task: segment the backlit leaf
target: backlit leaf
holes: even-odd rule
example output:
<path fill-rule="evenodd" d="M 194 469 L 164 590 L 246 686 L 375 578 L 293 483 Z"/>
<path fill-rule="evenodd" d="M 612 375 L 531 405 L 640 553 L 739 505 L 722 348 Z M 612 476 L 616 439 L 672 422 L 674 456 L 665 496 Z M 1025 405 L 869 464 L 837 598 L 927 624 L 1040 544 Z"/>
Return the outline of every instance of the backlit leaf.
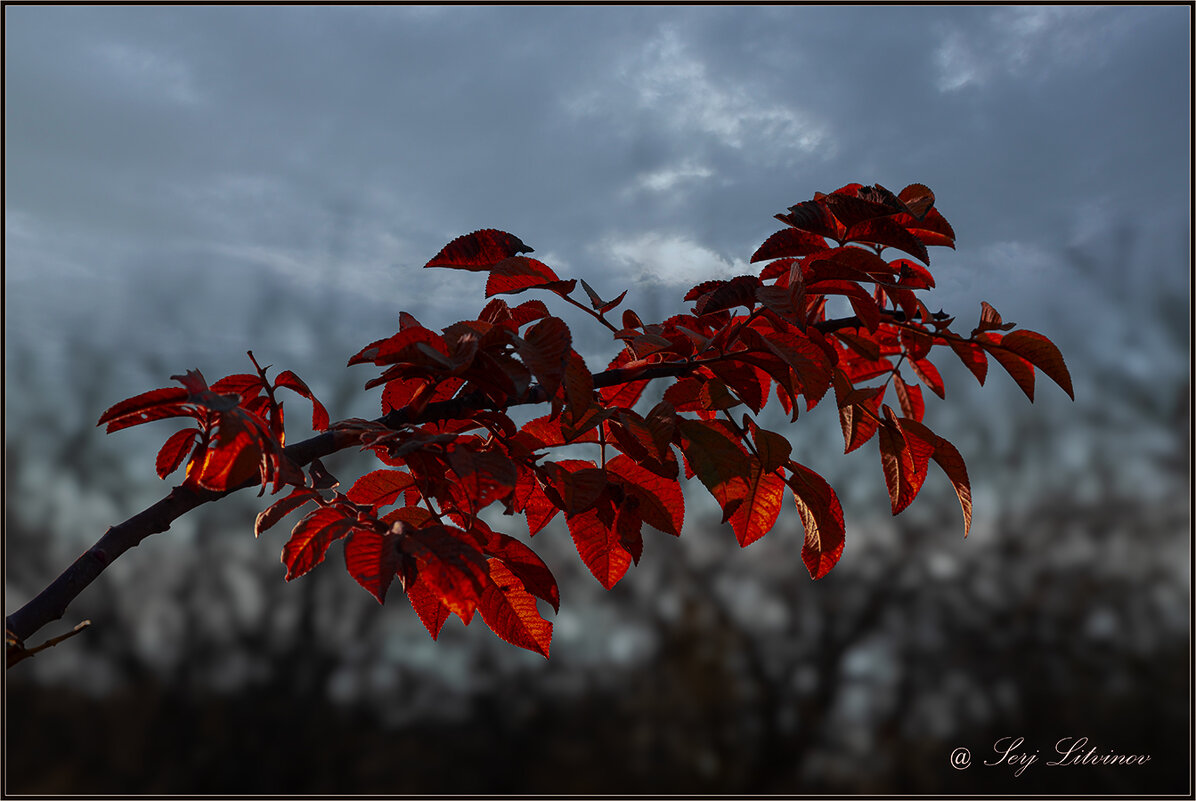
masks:
<path fill-rule="evenodd" d="M 319 493 L 312 489 L 304 487 L 294 487 L 290 494 L 278 500 L 258 514 L 255 523 L 255 537 L 260 535 L 274 525 L 286 515 L 295 509 L 310 501 L 319 497 Z"/>
<path fill-rule="evenodd" d="M 421 621 L 430 634 L 435 641 L 444 624 L 452 613 L 446 605 L 442 603 L 436 593 L 431 590 L 425 582 L 417 578 L 411 585 L 406 588 L 406 595 Z"/>
<path fill-rule="evenodd" d="M 750 471 L 745 481 L 744 493 L 741 502 L 728 519 L 741 547 L 745 547 L 764 536 L 775 524 L 782 506 L 785 483 L 776 473 L 762 471 L 759 461 L 752 459 L 750 467 Z"/>
<path fill-rule="evenodd" d="M 621 544 L 619 535 L 614 524 L 615 512 L 611 510 L 591 509 L 567 518 L 567 524 L 576 548 L 583 562 L 605 589 L 611 589 L 625 574 L 632 562 L 631 554 Z"/>
<path fill-rule="evenodd" d="M 107 424 L 106 433 L 111 433 L 135 425 L 155 420 L 187 415 L 193 413 L 182 405 L 187 402 L 189 393 L 185 388 L 171 387 L 148 391 L 115 404 L 102 414 L 97 425 Z"/>
<path fill-rule="evenodd" d="M 330 545 L 335 541 L 347 535 L 353 526 L 353 520 L 347 518 L 342 510 L 334 507 L 321 507 L 312 511 L 298 522 L 292 531 L 290 539 L 283 548 L 282 561 L 287 568 L 286 580 L 290 581 L 307 573 L 317 564 L 323 561 Z"/>
<path fill-rule="evenodd" d="M 488 580 L 478 606 L 478 610 L 487 626 L 500 638 L 512 644 L 538 653 L 548 659 L 552 632 L 552 623 L 545 620 L 539 615 L 534 598 L 527 591 L 520 579 L 498 559 L 490 559 Z"/>
<path fill-rule="evenodd" d="M 379 469 L 372 471 L 360 477 L 348 491 L 347 497 L 355 503 L 375 507 L 393 504 L 401 493 L 415 484 L 414 480 L 410 474 L 404 471 Z"/>
<path fill-rule="evenodd" d="M 156 471 L 160 478 L 164 479 L 178 468 L 191 452 L 200 433 L 197 429 L 190 428 L 174 433 L 160 449 L 156 459 Z"/>
<path fill-rule="evenodd" d="M 501 560 L 505 567 L 517 576 L 531 594 L 550 603 L 554 610 L 559 611 L 560 598 L 558 585 L 553 575 L 545 563 L 524 543 L 510 536 L 492 531 L 487 526 L 484 530 L 485 538 L 482 549 L 485 554 Z"/>
<path fill-rule="evenodd" d="M 806 534 L 802 550 L 803 561 L 813 579 L 819 579 L 825 576 L 840 559 L 845 544 L 845 529 L 843 512 L 839 501 L 832 487 L 818 474 L 806 467 L 795 462 L 790 462 L 791 473 L 787 481 L 792 492 Z"/>

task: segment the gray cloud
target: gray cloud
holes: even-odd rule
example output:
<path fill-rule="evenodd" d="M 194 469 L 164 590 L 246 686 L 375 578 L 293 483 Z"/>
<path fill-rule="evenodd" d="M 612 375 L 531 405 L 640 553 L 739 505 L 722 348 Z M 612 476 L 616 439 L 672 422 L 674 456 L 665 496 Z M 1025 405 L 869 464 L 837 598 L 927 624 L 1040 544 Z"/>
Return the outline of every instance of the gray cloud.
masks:
<path fill-rule="evenodd" d="M 1187 231 L 1190 164 L 1189 13 L 1184 7 L 762 7 L 34 7 L 6 8 L 6 288 L 21 331 L 73 302 L 70 318 L 93 323 L 121 308 L 124 323 L 137 323 L 136 300 L 147 271 L 166 287 L 186 270 L 245 276 L 268 273 L 313 289 L 336 285 L 369 299 L 398 284 L 404 298 L 447 318 L 482 289 L 470 276 L 415 270 L 450 237 L 485 225 L 510 229 L 611 295 L 629 281 L 656 280 L 678 287 L 735 269 L 776 226 L 769 217 L 794 202 L 853 180 L 932 185 L 960 237 L 960 252 L 937 257 L 955 273 L 942 281 L 947 299 L 1018 293 L 1059 279 L 1050 272 L 1059 248 L 1100 230 L 1104 221 L 1165 217 L 1167 230 Z M 218 310 L 238 288 L 198 283 Z"/>

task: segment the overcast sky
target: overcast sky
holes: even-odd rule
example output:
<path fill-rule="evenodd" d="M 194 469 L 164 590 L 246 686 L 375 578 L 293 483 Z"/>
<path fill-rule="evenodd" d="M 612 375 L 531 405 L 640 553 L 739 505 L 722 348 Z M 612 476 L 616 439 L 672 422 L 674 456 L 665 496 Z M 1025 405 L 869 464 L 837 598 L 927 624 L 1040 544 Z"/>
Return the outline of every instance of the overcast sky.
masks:
<path fill-rule="evenodd" d="M 169 363 L 172 370 L 206 366 L 212 377 L 243 367 L 254 315 L 242 287 L 268 280 L 348 298 L 370 312 L 408 310 L 438 327 L 479 311 L 484 285 L 477 275 L 418 268 L 452 237 L 485 226 L 513 231 L 564 277 L 583 276 L 605 294 L 655 283 L 675 295 L 700 280 L 746 272 L 749 254 L 779 226 L 772 214 L 849 182 L 930 185 L 958 235 L 958 252 L 931 251 L 940 288 L 931 303 L 959 313 L 969 328 L 983 298 L 1016 321 L 1055 337 L 1090 325 L 1093 309 L 1115 309 L 1124 283 L 1164 281 L 1178 293 L 1188 292 L 1190 223 L 1191 13 L 1189 6 L 770 7 L 144 7 L 5 7 L 5 350 L 32 340 L 54 342 L 69 327 L 95 341 L 168 351 L 186 341 L 221 364 Z M 1081 287 L 1066 252 L 1106 253 L 1124 231 L 1136 231 L 1133 282 L 1123 272 L 1092 273 Z M 366 325 L 358 344 L 391 332 Z"/>

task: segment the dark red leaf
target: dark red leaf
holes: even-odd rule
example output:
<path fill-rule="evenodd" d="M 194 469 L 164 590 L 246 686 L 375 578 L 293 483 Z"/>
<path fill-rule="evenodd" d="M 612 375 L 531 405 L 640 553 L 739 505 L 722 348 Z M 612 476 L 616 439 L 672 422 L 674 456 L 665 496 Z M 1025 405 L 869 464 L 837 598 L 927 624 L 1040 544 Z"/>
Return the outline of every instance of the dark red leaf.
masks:
<path fill-rule="evenodd" d="M 847 231 L 846 238 L 851 241 L 871 243 L 894 247 L 919 259 L 925 264 L 929 264 L 929 258 L 925 244 L 907 230 L 888 218 L 879 218 L 860 223 Z"/>
<path fill-rule="evenodd" d="M 988 364 L 984 349 L 975 343 L 951 338 L 947 342 L 963 363 L 976 378 L 980 384 L 984 384 Z"/>
<path fill-rule="evenodd" d="M 821 201 L 817 200 L 804 202 L 790 207 L 789 213 L 784 215 L 775 215 L 776 218 L 800 230 L 822 237 L 842 241 L 845 229 L 835 218 Z"/>
<path fill-rule="evenodd" d="M 975 340 L 1005 369 L 1032 403 L 1034 397 L 1035 374 L 1032 363 L 1008 349 L 1001 347 L 1002 335 L 990 332 L 983 332 L 974 335 Z"/>
<path fill-rule="evenodd" d="M 492 267 L 486 286 L 486 298 L 499 294 L 514 294 L 531 288 L 564 289 L 566 294 L 572 289 L 573 281 L 562 281 L 550 267 L 535 259 L 515 256 L 504 260 Z"/>
<path fill-rule="evenodd" d="M 1022 329 L 1005 334 L 1000 341 L 1000 345 L 1033 365 L 1047 375 L 1074 400 L 1071 378 L 1060 351 L 1048 338 L 1036 332 Z"/>
<path fill-rule="evenodd" d="M 751 257 L 750 263 L 785 257 L 800 257 L 827 250 L 828 246 L 823 237 L 818 235 L 794 228 L 787 228 L 779 231 L 770 236 Z"/>
<path fill-rule="evenodd" d="M 518 347 L 518 351 L 524 363 L 546 392 L 549 398 L 554 396 L 564 377 L 571 350 L 571 333 L 566 323 L 559 318 L 550 316 L 538 322 L 527 331 Z"/>
<path fill-rule="evenodd" d="M 645 522 L 659 530 L 676 536 L 680 535 L 684 520 L 684 498 L 680 485 L 676 479 L 667 479 L 644 468 L 626 455 L 620 454 L 607 462 L 606 470 L 622 479 L 624 488 L 639 499 L 639 513 Z"/>
<path fill-rule="evenodd" d="M 477 271 L 486 270 L 505 259 L 523 253 L 533 252 L 533 249 L 524 244 L 520 239 L 508 233 L 493 229 L 484 229 L 454 239 L 424 266 L 426 267 L 442 267 Z"/>

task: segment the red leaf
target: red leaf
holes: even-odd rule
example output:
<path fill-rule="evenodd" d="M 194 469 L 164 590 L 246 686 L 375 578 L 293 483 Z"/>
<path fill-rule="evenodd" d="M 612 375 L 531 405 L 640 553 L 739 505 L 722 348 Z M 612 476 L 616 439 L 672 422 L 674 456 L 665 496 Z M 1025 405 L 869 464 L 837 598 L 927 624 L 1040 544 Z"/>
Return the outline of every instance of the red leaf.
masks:
<path fill-rule="evenodd" d="M 414 485 L 414 480 L 410 474 L 404 471 L 379 469 L 370 472 L 360 477 L 348 491 L 347 496 L 354 503 L 370 506 L 375 508 L 392 504 L 396 501 L 400 493 Z"/>
<path fill-rule="evenodd" d="M 760 279 L 756 276 L 747 275 L 736 277 L 726 281 L 709 282 L 699 286 L 706 286 L 710 283 L 716 284 L 698 297 L 695 307 L 696 314 L 703 315 L 739 306 L 754 307 L 757 302 L 755 292 L 760 285 Z"/>
<path fill-rule="evenodd" d="M 935 197 L 932 191 L 924 185 L 916 183 L 908 185 L 897 195 L 913 217 L 920 220 L 931 210 L 935 201 Z"/>
<path fill-rule="evenodd" d="M 315 396 L 305 383 L 292 371 L 286 370 L 275 379 L 275 385 L 285 387 L 292 390 L 311 401 L 313 406 L 312 427 L 313 431 L 323 431 L 327 429 L 330 421 L 328 413 L 323 405 L 317 400 Z"/>
<path fill-rule="evenodd" d="M 933 433 L 930 429 L 914 420 L 903 419 L 899 422 L 904 429 L 933 445 L 934 450 L 931 457 L 944 471 L 953 485 L 962 509 L 965 525 L 965 538 L 969 532 L 972 519 L 972 500 L 969 480 L 965 464 L 957 449 L 949 442 Z"/>
<path fill-rule="evenodd" d="M 255 523 L 255 537 L 259 536 L 292 511 L 311 500 L 319 497 L 318 493 L 312 489 L 304 487 L 295 487 L 290 494 L 278 500 L 258 514 Z"/>
<path fill-rule="evenodd" d="M 417 579 L 406 588 L 406 594 L 411 604 L 425 627 L 429 632 L 433 640 L 436 640 L 441 629 L 451 614 L 450 610 L 428 586 L 425 582 Z"/>
<path fill-rule="evenodd" d="M 925 385 L 940 398 L 945 398 L 945 387 L 940 374 L 935 366 L 928 359 L 910 359 L 909 363 L 921 382 Z"/>
<path fill-rule="evenodd" d="M 379 366 L 396 363 L 402 361 L 418 363 L 426 363 L 429 358 L 415 347 L 420 343 L 430 343 L 437 352 L 447 355 L 447 348 L 442 337 L 428 329 L 420 327 L 410 327 L 402 330 L 388 338 L 372 342 L 348 360 L 348 366 L 369 362 Z"/>
<path fill-rule="evenodd" d="M 97 425 L 107 424 L 106 433 L 110 433 L 139 424 L 155 420 L 192 414 L 184 405 L 188 402 L 189 393 L 185 388 L 170 387 L 152 390 L 122 401 L 112 406 L 101 415 Z"/>
<path fill-rule="evenodd" d="M 907 385 L 898 374 L 894 374 L 894 385 L 897 397 L 904 416 L 921 421 L 924 415 L 924 403 L 920 385 Z"/>
<path fill-rule="evenodd" d="M 565 393 L 572 415 L 575 419 L 593 404 L 594 383 L 592 374 L 586 365 L 582 356 L 575 351 L 571 351 L 567 359 L 564 378 Z"/>
<path fill-rule="evenodd" d="M 616 529 L 613 510 L 606 509 L 601 517 L 598 509 L 590 509 L 584 512 L 567 518 L 567 524 L 579 555 L 590 571 L 607 590 L 611 589 L 625 574 L 632 562 L 631 554 L 624 548 Z M 610 520 L 604 520 L 602 516 L 608 516 Z"/>
<path fill-rule="evenodd" d="M 518 305 L 511 309 L 512 321 L 517 327 L 521 327 L 529 322 L 549 316 L 549 311 L 546 305 L 541 301 L 537 299 L 533 299 Z"/>
<path fill-rule="evenodd" d="M 785 215 L 775 215 L 776 218 L 794 227 L 818 236 L 838 240 L 843 240 L 844 228 L 834 217 L 822 202 L 818 200 L 804 202 L 790 207 L 789 213 Z"/>
<path fill-rule="evenodd" d="M 795 502 L 805 530 L 805 538 L 802 550 L 802 558 L 812 578 L 819 579 L 825 576 L 840 559 L 845 543 L 845 528 L 842 508 L 833 488 L 817 473 L 795 462 L 790 462 L 791 476 L 786 480 L 793 493 Z"/>
<path fill-rule="evenodd" d="M 977 333 L 985 331 L 1000 330 L 1007 331 L 1015 327 L 1016 323 L 1005 323 L 999 313 L 995 308 L 985 301 L 981 301 L 982 311 L 978 325 L 973 331 L 973 336 Z"/>
<path fill-rule="evenodd" d="M 1035 375 L 1032 363 L 1013 352 L 1000 346 L 1002 341 L 1001 335 L 989 332 L 974 334 L 975 338 L 1009 374 L 1032 403 L 1034 396 Z"/>
<path fill-rule="evenodd" d="M 1000 341 L 1001 346 L 1034 365 L 1049 377 L 1058 385 L 1074 400 L 1071 378 L 1060 351 L 1048 338 L 1036 332 L 1022 329 L 1005 334 Z"/>
<path fill-rule="evenodd" d="M 422 583 L 446 606 L 465 623 L 469 623 L 484 587 L 488 569 L 486 561 L 480 552 L 464 539 L 465 533 L 455 529 L 450 530 L 441 525 L 432 525 L 409 532 L 401 541 L 402 550 L 415 558 L 417 575 Z"/>
<path fill-rule="evenodd" d="M 906 259 L 898 259 L 891 262 L 891 265 L 899 270 L 899 284 L 903 287 L 911 289 L 928 289 L 936 286 L 935 279 L 928 269 L 913 261 Z"/>
<path fill-rule="evenodd" d="M 473 514 L 491 503 L 510 494 L 513 490 L 518 478 L 516 468 L 510 458 L 496 451 L 475 452 L 464 448 L 456 448 L 450 453 L 449 462 L 458 480 L 450 485 L 455 499 L 466 504 L 461 510 Z"/>
<path fill-rule="evenodd" d="M 590 508 L 596 503 L 608 484 L 605 470 L 596 467 L 592 461 L 568 459 L 544 463 L 545 470 L 551 478 L 553 487 L 563 503 L 562 509 L 569 515 L 577 514 Z"/>
<path fill-rule="evenodd" d="M 493 229 L 485 229 L 455 238 L 424 266 L 429 267 L 442 267 L 475 271 L 487 270 L 506 258 L 533 251 L 518 238 L 508 233 Z"/>
<path fill-rule="evenodd" d="M 206 489 L 221 492 L 236 488 L 252 477 L 254 473 L 267 474 L 276 464 L 277 456 L 264 453 L 262 447 L 264 440 L 260 434 L 249 427 L 244 420 L 232 414 L 221 415 L 215 440 L 202 455 L 192 459 L 187 468 L 188 481 L 193 482 Z"/>
<path fill-rule="evenodd" d="M 898 214 L 893 218 L 894 222 L 902 226 L 928 246 L 943 246 L 955 249 L 955 233 L 948 221 L 937 210 L 931 208 L 923 219 L 919 220 L 908 214 Z"/>
<path fill-rule="evenodd" d="M 865 221 L 893 215 L 896 209 L 861 197 L 837 193 L 825 197 L 823 202 L 840 222 L 848 229 Z"/>
<path fill-rule="evenodd" d="M 784 481 L 774 473 L 763 471 L 758 461 L 752 459 L 750 473 L 746 478 L 746 486 L 741 502 L 734 510 L 729 519 L 741 547 L 745 547 L 763 536 L 771 530 L 777 519 L 783 502 Z"/>
<path fill-rule="evenodd" d="M 497 559 L 490 559 L 488 580 L 479 602 L 478 609 L 486 625 L 499 637 L 509 643 L 538 653 L 548 659 L 552 632 L 552 623 L 545 620 L 539 615 L 533 596 L 528 593 L 520 579 Z"/>
<path fill-rule="evenodd" d="M 291 537 L 284 547 L 282 553 L 282 562 L 287 568 L 286 580 L 290 581 L 307 573 L 316 565 L 323 561 L 327 550 L 333 542 L 347 535 L 353 526 L 353 520 L 346 517 L 343 511 L 334 507 L 320 507 L 302 518 L 292 531 Z"/>
<path fill-rule="evenodd" d="M 684 520 L 684 497 L 678 480 L 664 478 L 646 469 L 624 454 L 620 454 L 607 462 L 606 469 L 624 480 L 623 487 L 639 500 L 638 511 L 643 520 L 657 529 L 676 536 L 680 535 Z"/>
<path fill-rule="evenodd" d="M 929 459 L 934 450 L 934 444 L 926 441 L 911 430 L 904 430 L 889 407 L 884 406 L 886 421 L 879 427 L 879 446 L 885 478 L 891 501 L 892 513 L 896 515 L 905 509 L 916 497 L 925 481 Z"/>
<path fill-rule="evenodd" d="M 554 289 L 573 282 L 561 280 L 550 267 L 538 260 L 526 257 L 513 256 L 502 261 L 492 267 L 486 286 L 486 297 L 502 294 L 514 294 L 532 288 L 545 288 Z"/>
<path fill-rule="evenodd" d="M 527 470 L 526 475 L 530 477 L 525 480 L 521 472 L 520 484 L 516 492 L 523 491 L 518 509 L 525 512 L 529 530 L 529 535 L 533 536 L 544 528 L 555 516 L 559 512 L 559 507 L 549 499 L 543 489 L 534 477 L 533 471 Z M 526 489 L 524 484 L 526 480 Z"/>
<path fill-rule="evenodd" d="M 387 591 L 395 576 L 400 562 L 399 533 L 391 531 L 384 534 L 372 528 L 357 527 L 353 529 L 345 543 L 344 550 L 347 570 L 354 579 L 377 599 L 380 604 L 384 602 Z"/>
<path fill-rule="evenodd" d="M 698 478 L 708 489 L 724 511 L 724 516 L 730 516 L 749 494 L 749 481 L 752 477 L 752 466 L 747 454 L 727 429 L 718 423 L 681 419 L 678 424 L 682 439 L 681 447 L 688 463 Z"/>
<path fill-rule="evenodd" d="M 708 365 L 709 369 L 725 383 L 754 412 L 759 413 L 767 401 L 772 381 L 765 372 L 748 363 L 740 362 L 719 361 Z"/>
<path fill-rule="evenodd" d="M 262 376 L 255 374 L 234 374 L 220 379 L 211 385 L 210 390 L 219 394 L 234 394 L 241 395 L 241 404 L 258 396 L 265 388 Z"/>
<path fill-rule="evenodd" d="M 501 560 L 505 567 L 515 574 L 531 594 L 550 603 L 555 611 L 559 611 L 559 588 L 553 575 L 545 563 L 526 545 L 513 537 L 493 531 L 486 527 L 482 531 L 484 537 L 483 552 L 487 555 Z"/>
<path fill-rule="evenodd" d="M 528 330 L 518 348 L 518 352 L 524 363 L 545 390 L 549 398 L 554 397 L 564 377 L 571 350 L 571 333 L 566 323 L 558 317 L 547 317 L 537 323 Z"/>
<path fill-rule="evenodd" d="M 788 462 L 792 447 L 788 439 L 777 433 L 757 426 L 753 423 L 751 427 L 753 440 L 763 468 L 766 472 L 771 472 Z"/>
<path fill-rule="evenodd" d="M 604 406 L 630 409 L 635 405 L 650 381 L 646 379 L 634 380 L 601 389 L 600 396 Z"/>
<path fill-rule="evenodd" d="M 794 228 L 787 228 L 779 231 L 770 236 L 751 257 L 750 263 L 784 257 L 797 257 L 804 256 L 829 249 L 823 237 Z"/>
<path fill-rule="evenodd" d="M 873 243 L 885 246 L 892 246 L 917 258 L 925 264 L 929 264 L 929 257 L 925 244 L 907 230 L 888 218 L 880 218 L 862 222 L 847 231 L 846 238 L 851 241 Z"/>
<path fill-rule="evenodd" d="M 977 379 L 979 383 L 983 386 L 986 376 L 988 364 L 984 349 L 975 343 L 952 338 L 947 341 L 954 352 Z"/>
<path fill-rule="evenodd" d="M 634 564 L 638 564 L 642 555 L 643 545 L 642 527 L 644 522 L 639 513 L 639 496 L 632 495 L 618 504 L 614 525 L 616 533 L 622 546 L 631 556 Z"/>
<path fill-rule="evenodd" d="M 156 460 L 156 471 L 160 478 L 164 479 L 178 468 L 187 457 L 200 434 L 199 429 L 189 428 L 175 433 L 167 440 L 158 453 Z"/>

